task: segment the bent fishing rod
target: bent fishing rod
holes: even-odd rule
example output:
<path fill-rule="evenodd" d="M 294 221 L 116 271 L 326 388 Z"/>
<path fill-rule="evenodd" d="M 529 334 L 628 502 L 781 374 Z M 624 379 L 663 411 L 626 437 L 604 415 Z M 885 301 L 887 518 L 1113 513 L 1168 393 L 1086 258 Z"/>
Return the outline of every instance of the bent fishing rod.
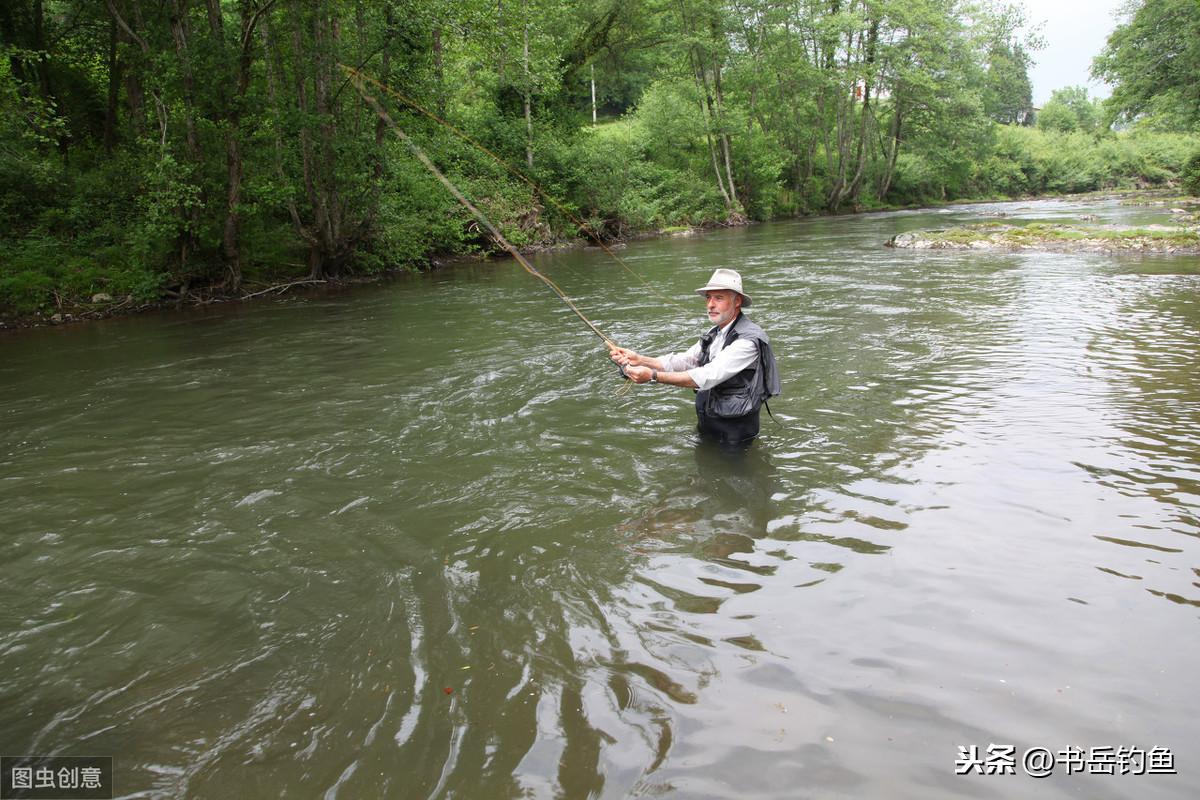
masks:
<path fill-rule="evenodd" d="M 357 72 L 343 66 L 361 97 L 397 136 L 406 144 L 417 159 L 451 194 L 454 198 L 484 226 L 498 243 L 529 273 L 539 279 L 571 309 L 591 331 L 601 339 L 609 349 L 610 353 L 619 347 L 616 342 L 602 332 L 592 321 L 588 319 L 564 291 L 552 280 L 534 267 L 503 235 L 499 230 L 441 171 L 429 158 L 422 148 L 400 128 L 376 99 L 365 89 Z M 622 376 L 627 378 L 625 366 L 617 364 Z"/>

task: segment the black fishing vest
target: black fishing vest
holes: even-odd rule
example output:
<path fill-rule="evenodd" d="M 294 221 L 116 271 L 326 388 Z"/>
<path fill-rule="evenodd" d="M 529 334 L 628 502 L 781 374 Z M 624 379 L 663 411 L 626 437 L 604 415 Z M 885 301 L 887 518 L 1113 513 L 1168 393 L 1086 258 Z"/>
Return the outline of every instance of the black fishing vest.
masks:
<path fill-rule="evenodd" d="M 766 400 L 780 393 L 781 389 L 776 362 L 767 336 L 763 329 L 739 312 L 739 316 L 727 331 L 724 346 L 728 347 L 737 339 L 748 339 L 755 343 L 759 356 L 751 365 L 711 389 L 698 391 L 696 402 L 697 413 L 723 418 L 739 417 L 757 412 Z M 711 361 L 710 348 L 720 329 L 715 326 L 700 339 L 701 351 L 698 366 L 703 366 Z"/>

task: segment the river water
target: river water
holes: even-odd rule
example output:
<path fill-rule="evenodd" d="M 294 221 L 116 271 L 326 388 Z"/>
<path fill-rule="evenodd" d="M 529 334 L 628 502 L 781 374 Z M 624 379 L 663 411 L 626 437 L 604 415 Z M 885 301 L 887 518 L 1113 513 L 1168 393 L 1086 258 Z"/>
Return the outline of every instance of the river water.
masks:
<path fill-rule="evenodd" d="M 631 244 L 620 253 L 638 279 L 597 249 L 543 255 L 535 261 L 620 343 L 655 354 L 689 345 L 707 326 L 695 288 L 718 266 L 739 268 L 778 356 L 785 388 L 751 451 L 736 458 L 697 444 L 690 392 L 652 384 L 626 392 L 598 340 L 545 288 L 510 262 L 464 263 L 375 287 L 19 333 L 0 338 L 0 592 L 0 753 L 114 756 L 118 797 L 897 797 L 1185 798 L 1200 791 L 1200 258 L 893 250 L 882 243 L 900 231 L 996 217 L 1158 222 L 1162 211 L 1046 201 L 784 222 Z M 1048 778 L 1027 775 L 1025 754 L 1043 746 L 1060 757 Z M 1010 746 L 1016 774 L 979 774 L 962 754 L 973 749 L 1002 773 Z M 1103 775 L 1110 746 L 1130 774 Z M 1081 747 L 1082 767 L 1058 751 Z"/>

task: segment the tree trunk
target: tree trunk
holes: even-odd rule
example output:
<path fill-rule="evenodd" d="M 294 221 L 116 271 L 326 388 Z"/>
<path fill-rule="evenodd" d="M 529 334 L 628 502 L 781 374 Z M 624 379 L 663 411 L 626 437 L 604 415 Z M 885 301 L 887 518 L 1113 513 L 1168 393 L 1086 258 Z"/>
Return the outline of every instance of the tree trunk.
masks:
<path fill-rule="evenodd" d="M 728 132 L 724 123 L 723 108 L 724 110 L 723 97 L 720 76 L 720 66 L 714 62 L 713 69 L 715 96 L 715 105 L 719 139 L 722 147 L 727 182 L 729 189 L 731 203 L 736 208 L 740 205 L 735 186 L 731 165 L 731 151 Z"/>
<path fill-rule="evenodd" d="M 22 35 L 18 27 L 18 23 L 15 17 L 16 12 L 15 3 L 0 3 L 0 42 L 15 43 L 21 41 Z M 8 54 L 9 70 L 18 83 L 28 83 L 29 79 L 26 73 L 23 55 L 15 50 L 10 50 Z"/>
<path fill-rule="evenodd" d="M 869 135 L 869 124 L 871 117 L 871 87 L 874 76 L 874 66 L 876 58 L 876 45 L 880 23 L 876 19 L 871 25 L 868 36 L 866 59 L 865 59 L 863 103 L 861 111 L 861 121 L 856 154 L 857 165 L 855 174 L 851 182 L 847 195 L 852 203 L 857 205 L 868 154 L 866 147 Z"/>
<path fill-rule="evenodd" d="M 327 225 L 327 215 L 322 194 L 318 189 L 318 180 L 316 176 L 317 160 L 307 119 L 312 113 L 306 77 L 302 67 L 310 64 L 312 56 L 306 53 L 301 14 L 294 14 L 293 19 L 293 48 L 296 67 L 294 74 L 297 107 L 304 121 L 299 126 L 299 136 L 303 184 L 313 218 L 312 226 L 302 226 L 304 237 L 309 246 L 308 262 L 309 278 L 315 280 L 324 279 L 324 263 L 322 243 Z"/>
<path fill-rule="evenodd" d="M 220 57 L 220 67 L 214 76 L 217 95 L 217 115 L 224 117 L 226 161 L 226 213 L 222 237 L 222 250 L 228 274 L 229 289 L 235 291 L 240 287 L 241 279 L 240 256 L 238 245 L 238 202 L 240 190 L 242 166 L 235 129 L 238 114 L 230 100 L 227 88 L 231 70 L 224 31 L 220 0 L 205 0 L 210 31 L 216 50 Z M 246 3 L 242 0 L 243 11 Z"/>
<path fill-rule="evenodd" d="M 718 159 L 717 148 L 712 135 L 712 125 L 710 117 L 710 108 L 711 100 L 708 96 L 707 83 L 702 74 L 703 69 L 698 62 L 699 60 L 693 49 L 691 53 L 695 80 L 701 94 L 700 103 L 708 147 L 714 171 L 727 213 L 732 214 L 734 206 L 729 192 L 726 187 Z"/>
<path fill-rule="evenodd" d="M 130 107 L 130 115 L 136 134 L 142 134 L 144 98 L 140 71 L 149 60 L 150 52 L 149 45 L 121 15 L 113 0 L 104 0 L 111 17 L 125 37 L 139 46 L 143 61 L 137 70 L 128 70 L 126 84 L 127 97 Z M 168 116 L 165 104 L 158 89 L 152 83 L 150 91 L 153 99 L 160 130 L 160 150 L 164 157 L 166 152 L 168 125 Z M 131 15 L 137 29 L 141 30 L 144 26 L 137 2 L 131 4 Z"/>
<path fill-rule="evenodd" d="M 851 146 L 855 139 L 854 111 L 858 97 L 858 71 L 854 68 L 854 33 L 849 33 L 846 48 L 845 76 L 852 79 L 849 86 L 835 83 L 835 88 L 840 94 L 837 100 L 837 168 L 835 177 L 827 199 L 827 209 L 835 213 L 849 194 L 848 172 L 851 159 Z M 860 51 L 863 45 L 863 38 L 860 32 L 858 39 Z M 866 110 L 865 106 L 863 111 L 865 124 Z"/>
<path fill-rule="evenodd" d="M 195 122 L 194 101 L 194 76 L 190 61 L 188 42 L 190 32 L 186 16 L 187 0 L 169 0 L 170 27 L 182 73 L 183 93 L 183 109 L 185 124 L 185 135 L 188 154 L 192 165 L 198 171 L 202 169 L 202 160 Z M 188 259 L 197 246 L 196 232 L 199 227 L 200 208 L 206 200 L 202 196 L 199 204 L 179 209 L 185 222 L 185 228 L 178 237 L 180 268 L 186 270 Z"/>
<path fill-rule="evenodd" d="M 342 258 L 342 211 L 336 176 L 335 118 L 331 93 L 335 60 L 330 55 L 339 37 L 335 21 L 331 17 L 327 5 L 322 4 L 313 14 L 313 51 L 310 57 L 303 59 L 303 33 L 298 19 L 295 31 L 297 64 L 310 64 L 313 87 L 311 106 L 302 71 L 297 68 L 297 93 L 301 112 L 306 118 L 310 113 L 317 118 L 317 140 L 314 144 L 307 123 L 300 128 L 306 190 L 313 210 L 313 237 L 310 243 L 309 266 L 311 280 L 322 280 L 338 271 Z"/>
<path fill-rule="evenodd" d="M 139 69 L 123 69 L 125 95 L 127 110 L 127 115 L 135 137 L 139 137 L 146 132 L 145 108 L 145 94 Z"/>
<path fill-rule="evenodd" d="M 528 168 L 532 170 L 534 163 L 533 136 L 533 129 L 531 113 L 531 97 L 532 85 L 529 55 L 529 26 L 527 21 L 523 28 L 523 58 L 524 80 L 524 115 L 527 129 L 526 158 Z M 527 13 L 527 1 L 522 4 L 523 14 Z"/>
<path fill-rule="evenodd" d="M 694 15 L 684 0 L 678 0 L 680 26 L 689 42 L 688 51 L 689 64 L 696 87 L 700 95 L 699 99 L 707 144 L 718 185 L 728 217 L 732 215 L 735 207 L 730 193 L 731 187 L 727 189 L 717 153 L 717 147 L 713 139 L 712 100 L 705 72 L 704 56 L 701 51 L 695 32 Z"/>
<path fill-rule="evenodd" d="M 733 207 L 729 192 L 727 191 L 720 167 L 718 159 L 716 146 L 713 139 L 709 108 L 706 103 L 707 97 L 707 83 L 703 78 L 700 57 L 694 44 L 688 51 L 689 59 L 693 74 L 693 78 L 700 96 L 700 104 L 707 144 L 718 185 L 727 213 L 732 213 Z"/>
<path fill-rule="evenodd" d="M 228 105 L 226 139 L 227 171 L 227 213 L 223 233 L 223 247 L 233 292 L 240 289 L 243 276 L 240 243 L 240 192 L 244 174 L 244 163 L 241 151 L 241 124 L 245 98 L 250 85 L 254 48 L 254 27 L 260 23 L 265 24 L 265 18 L 275 0 L 270 0 L 257 11 L 253 10 L 251 0 L 239 0 L 240 35 L 237 40 L 238 51 L 235 55 L 233 71 L 234 97 Z M 220 29 L 219 0 L 209 0 L 211 10 L 215 6 L 217 13 L 215 26 Z"/>
<path fill-rule="evenodd" d="M 268 101 L 274 113 L 272 128 L 275 172 L 281 187 L 289 187 L 294 184 L 288 177 L 284 166 L 281 107 L 275 59 L 271 56 L 275 51 L 272 42 L 270 20 L 264 15 L 260 24 L 263 38 L 265 75 Z M 286 195 L 285 205 L 295 232 L 300 239 L 311 245 L 311 235 L 303 224 L 294 198 L 290 192 Z"/>
<path fill-rule="evenodd" d="M 395 23 L 393 7 L 391 3 L 385 3 L 385 27 L 384 40 L 381 58 L 381 81 L 386 85 L 390 85 L 391 77 L 391 65 L 392 33 Z M 374 170 L 375 185 L 380 187 L 385 171 L 385 150 L 384 145 L 386 137 L 387 125 L 382 116 L 376 115 L 375 136 L 375 143 L 377 152 Z"/>
<path fill-rule="evenodd" d="M 501 85 L 504 81 L 506 68 L 506 57 L 507 48 L 505 45 L 505 27 L 504 4 L 503 0 L 497 0 L 497 24 L 499 45 L 497 49 L 498 62 L 497 67 L 497 72 Z"/>
<path fill-rule="evenodd" d="M 725 170 L 725 176 L 733 212 L 739 214 L 740 205 L 731 168 L 731 149 L 728 130 L 724 117 L 724 100 L 721 79 L 721 64 L 716 52 L 710 52 L 711 72 L 713 79 L 713 95 L 709 95 L 707 84 L 705 91 L 717 128 L 717 134 L 721 147 Z M 716 14 L 709 17 L 709 31 L 714 47 L 724 41 L 724 35 L 720 28 Z"/>
<path fill-rule="evenodd" d="M 59 105 L 54 95 L 49 66 L 49 57 L 45 34 L 43 0 L 33 0 L 33 18 L 34 32 L 33 49 L 36 54 L 35 69 L 39 93 L 50 109 L 58 111 Z M 54 133 L 60 153 L 66 158 L 69 152 L 69 134 L 66 128 L 61 128 Z"/>
<path fill-rule="evenodd" d="M 432 31 L 432 45 L 434 61 L 436 88 L 436 106 L 439 116 L 446 118 L 446 92 L 444 76 L 442 28 L 439 22 Z"/>
<path fill-rule="evenodd" d="M 900 102 L 900 98 L 897 93 L 893 98 L 896 108 L 889 134 L 890 149 L 884 173 L 879 186 L 879 198 L 884 200 L 889 192 L 901 143 L 902 117 L 902 108 Z"/>
<path fill-rule="evenodd" d="M 201 156 L 194 115 L 194 78 L 188 46 L 189 28 L 186 16 L 187 0 L 170 0 L 170 27 L 182 73 L 183 93 L 183 106 L 185 125 L 185 135 L 188 152 L 194 164 L 199 165 Z"/>
<path fill-rule="evenodd" d="M 107 98 L 103 132 L 103 144 L 106 154 L 111 155 L 116 143 L 116 136 L 121 68 L 117 53 L 118 39 L 118 28 L 115 20 L 110 17 L 109 24 L 109 40 L 107 64 L 108 79 L 107 84 Z"/>
<path fill-rule="evenodd" d="M 45 38 L 44 15 L 43 0 L 34 0 L 32 12 L 34 29 L 33 48 L 36 54 L 35 69 L 40 93 L 43 99 L 52 101 L 52 90 L 49 69 L 48 56 Z"/>

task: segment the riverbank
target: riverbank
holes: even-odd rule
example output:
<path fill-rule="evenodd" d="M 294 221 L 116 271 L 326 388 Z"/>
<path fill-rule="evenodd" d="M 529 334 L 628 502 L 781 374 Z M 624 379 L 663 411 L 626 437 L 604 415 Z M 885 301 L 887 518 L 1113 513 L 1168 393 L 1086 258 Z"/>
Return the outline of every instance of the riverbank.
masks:
<path fill-rule="evenodd" d="M 245 283 L 239 292 L 230 292 L 219 286 L 195 286 L 166 291 L 157 299 L 138 300 L 132 295 L 115 296 L 100 292 L 88 298 L 77 298 L 55 291 L 53 310 L 19 313 L 0 310 L 0 332 L 51 326 L 67 325 L 144 313 L 207 307 L 213 305 L 246 302 L 300 292 L 326 291 L 382 283 L 411 273 L 436 270 L 447 264 L 472 259 L 484 261 L 507 258 L 507 254 L 498 248 L 471 256 L 442 254 L 433 256 L 421 267 L 395 267 L 367 273 L 354 273 L 317 280 L 280 278 L 279 282 L 263 281 Z M 633 232 L 622 238 L 598 241 L 582 239 L 542 242 L 518 248 L 523 255 L 567 251 L 591 247 L 618 249 L 633 241 L 657 238 L 698 236 L 707 231 L 754 224 L 743 217 L 733 222 L 709 222 L 692 226 L 670 226 L 655 230 Z"/>
<path fill-rule="evenodd" d="M 1179 225 L 1121 226 L 1090 224 L 1095 217 L 1085 217 L 1080 224 L 1017 224 L 990 222 L 901 234 L 886 242 L 888 246 L 906 249 L 1041 249 L 1059 251 L 1126 251 L 1176 253 L 1200 253 L 1200 198 L 1181 196 L 1177 191 L 1159 189 L 1092 192 L 1082 194 L 1011 198 L 986 198 L 948 201 L 944 203 L 873 208 L 820 215 L 841 217 L 920 208 L 950 208 L 981 203 L 1059 200 L 1078 202 L 1116 200 L 1126 205 L 1170 207 Z M 54 310 L 19 313 L 0 313 L 0 331 L 74 324 L 142 313 L 193 308 L 271 298 L 291 293 L 326 291 L 385 282 L 416 271 L 433 270 L 460 260 L 465 256 L 433 256 L 424 268 L 402 267 L 314 280 L 280 278 L 276 283 L 268 279 L 246 283 L 238 293 L 225 292 L 221 287 L 183 287 L 152 300 L 136 300 L 132 295 L 116 296 L 102 293 L 86 298 L 73 298 L 54 292 Z M 743 218 L 735 222 L 713 222 L 692 226 L 669 226 L 654 230 L 632 232 L 622 238 L 603 241 L 604 248 L 620 248 L 632 241 L 659 238 L 698 236 L 709 230 L 755 224 Z M 577 239 L 538 243 L 519 249 L 525 255 L 599 246 L 595 241 Z M 506 256 L 499 250 L 481 253 L 472 257 L 484 260 Z"/>

